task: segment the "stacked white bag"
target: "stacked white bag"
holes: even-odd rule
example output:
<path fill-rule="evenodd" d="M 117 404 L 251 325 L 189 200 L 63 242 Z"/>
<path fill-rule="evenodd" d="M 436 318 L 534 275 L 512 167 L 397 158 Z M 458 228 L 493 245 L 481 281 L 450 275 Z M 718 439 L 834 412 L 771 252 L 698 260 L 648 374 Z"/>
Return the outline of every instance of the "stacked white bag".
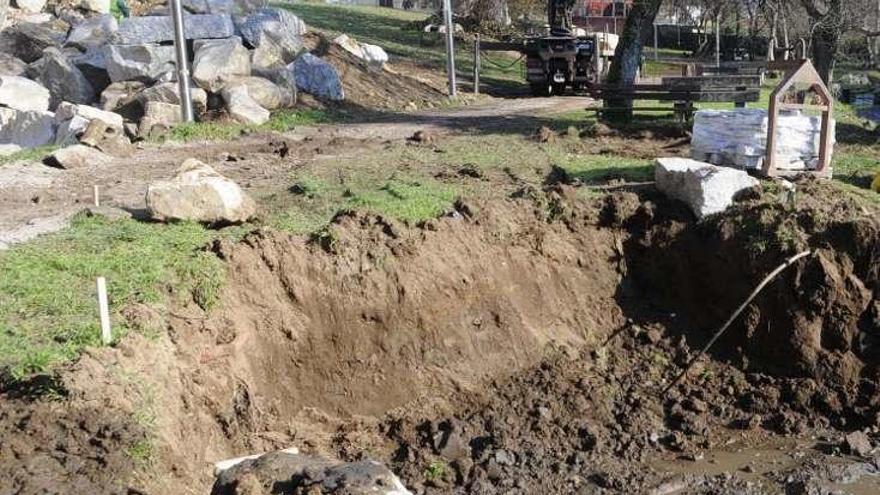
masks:
<path fill-rule="evenodd" d="M 767 111 L 760 109 L 734 109 L 732 110 L 701 110 L 695 113 L 691 149 L 691 155 L 694 159 L 719 165 L 741 168 L 760 168 L 763 163 L 766 148 L 768 124 L 769 120 Z M 797 170 L 814 169 L 817 165 L 820 140 L 821 117 L 803 115 L 800 111 L 780 113 L 777 123 L 776 142 L 777 167 L 781 169 Z M 831 124 L 832 144 L 834 141 L 834 120 Z"/>

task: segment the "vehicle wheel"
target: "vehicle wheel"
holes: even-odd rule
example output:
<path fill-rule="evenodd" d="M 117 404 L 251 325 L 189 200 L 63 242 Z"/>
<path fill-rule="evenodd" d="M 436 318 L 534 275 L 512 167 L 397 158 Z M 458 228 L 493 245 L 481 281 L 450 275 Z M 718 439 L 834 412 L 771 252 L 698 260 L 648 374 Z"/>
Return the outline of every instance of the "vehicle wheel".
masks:
<path fill-rule="evenodd" d="M 565 94 L 566 90 L 566 84 L 564 83 L 554 83 L 552 86 L 552 94 L 555 95 L 561 95 Z"/>
<path fill-rule="evenodd" d="M 531 92 L 533 96 L 542 97 L 550 96 L 552 90 L 551 86 L 545 83 L 532 83 L 530 86 Z"/>

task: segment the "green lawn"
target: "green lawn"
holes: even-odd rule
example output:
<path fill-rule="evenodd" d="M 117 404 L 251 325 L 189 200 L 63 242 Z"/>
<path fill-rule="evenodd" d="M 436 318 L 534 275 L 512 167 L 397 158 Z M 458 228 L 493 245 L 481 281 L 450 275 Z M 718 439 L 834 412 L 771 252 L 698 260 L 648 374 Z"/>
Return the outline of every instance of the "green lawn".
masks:
<path fill-rule="evenodd" d="M 302 18 L 309 28 L 320 31 L 331 37 L 344 33 L 360 41 L 378 45 L 384 48 L 391 58 L 391 64 L 397 58 L 406 58 L 427 68 L 444 69 L 446 61 L 444 36 L 438 33 L 424 33 L 419 24 L 427 18 L 426 14 L 382 7 L 328 4 L 321 2 L 304 1 L 297 3 L 276 5 L 290 10 Z M 507 54 L 494 52 L 488 55 L 482 64 L 481 82 L 495 86 L 520 87 L 524 85 L 522 62 Z M 473 45 L 470 39 L 466 40 L 456 37 L 456 72 L 463 80 L 470 81 L 474 66 Z"/>
<path fill-rule="evenodd" d="M 204 249 L 207 243 L 215 234 L 199 225 L 187 223 L 169 225 L 139 222 L 134 220 L 114 220 L 78 215 L 69 228 L 0 253 L 0 369 L 8 371 L 14 378 L 48 370 L 77 356 L 83 347 L 100 343 L 95 283 L 97 277 L 106 276 L 116 338 L 129 331 L 119 312 L 130 303 L 145 303 L 165 307 L 169 290 L 180 296 L 192 295 L 196 302 L 207 308 L 216 301 L 225 271 L 218 258 Z"/>

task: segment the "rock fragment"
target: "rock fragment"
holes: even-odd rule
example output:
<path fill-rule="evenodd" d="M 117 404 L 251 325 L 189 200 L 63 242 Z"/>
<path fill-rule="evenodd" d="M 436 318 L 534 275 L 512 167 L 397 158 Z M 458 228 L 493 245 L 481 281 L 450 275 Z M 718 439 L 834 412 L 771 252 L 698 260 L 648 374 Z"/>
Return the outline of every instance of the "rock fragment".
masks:
<path fill-rule="evenodd" d="M 254 215 L 256 210 L 253 200 L 233 181 L 221 175 L 209 166 L 195 159 L 188 159 L 182 165 L 174 179 L 155 182 L 149 186 L 146 196 L 147 206 L 153 218 L 161 220 L 188 220 L 212 224 L 219 223 L 238 223 L 246 221 Z"/>
<path fill-rule="evenodd" d="M 657 158 L 655 162 L 655 179 L 657 188 L 668 196 L 685 202 L 698 218 L 723 211 L 732 204 L 735 196 L 740 192 L 758 185 L 758 180 L 749 176 L 745 171 L 718 166 L 685 158 Z"/>

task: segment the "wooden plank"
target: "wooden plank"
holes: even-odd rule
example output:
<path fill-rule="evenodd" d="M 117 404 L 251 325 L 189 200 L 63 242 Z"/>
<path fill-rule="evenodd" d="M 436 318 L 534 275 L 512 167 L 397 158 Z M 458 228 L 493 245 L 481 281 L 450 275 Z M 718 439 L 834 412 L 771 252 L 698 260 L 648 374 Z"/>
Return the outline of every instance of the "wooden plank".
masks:
<path fill-rule="evenodd" d="M 756 75 L 718 75 L 716 76 L 680 77 L 662 77 L 662 84 L 672 89 L 676 89 L 682 87 L 696 87 L 704 89 L 722 88 L 751 87 L 760 87 L 761 83 L 761 77 Z"/>
<path fill-rule="evenodd" d="M 805 110 L 818 110 L 823 111 L 828 109 L 827 105 L 800 104 L 792 103 L 783 103 L 778 104 L 780 109 Z"/>

